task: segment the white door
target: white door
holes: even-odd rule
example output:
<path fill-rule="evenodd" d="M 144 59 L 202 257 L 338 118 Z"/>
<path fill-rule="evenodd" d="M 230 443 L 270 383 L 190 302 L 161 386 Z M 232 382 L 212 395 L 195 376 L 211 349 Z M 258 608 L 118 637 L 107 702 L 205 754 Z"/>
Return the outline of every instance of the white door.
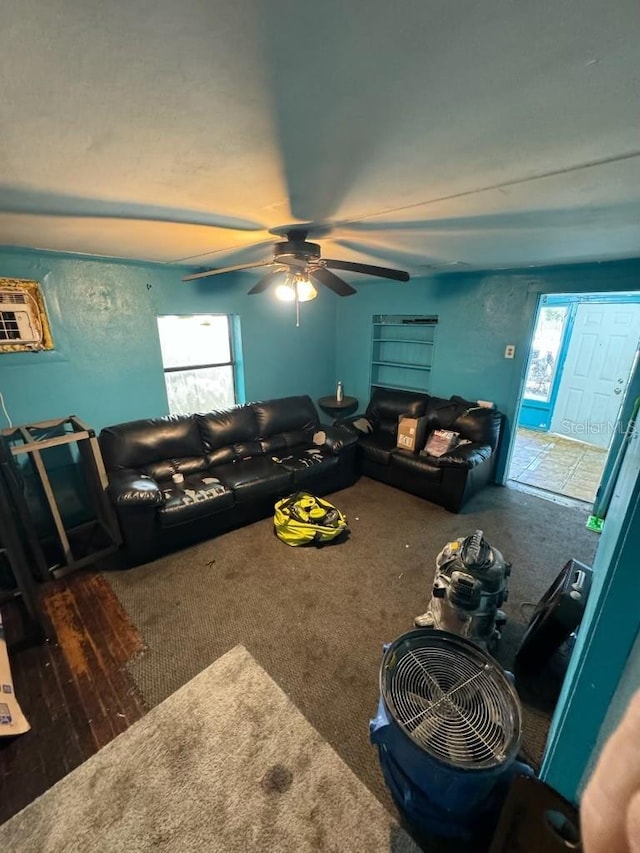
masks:
<path fill-rule="evenodd" d="M 610 443 L 640 335 L 640 304 L 622 303 L 582 303 L 578 306 L 550 427 L 550 431 L 606 448 Z"/>

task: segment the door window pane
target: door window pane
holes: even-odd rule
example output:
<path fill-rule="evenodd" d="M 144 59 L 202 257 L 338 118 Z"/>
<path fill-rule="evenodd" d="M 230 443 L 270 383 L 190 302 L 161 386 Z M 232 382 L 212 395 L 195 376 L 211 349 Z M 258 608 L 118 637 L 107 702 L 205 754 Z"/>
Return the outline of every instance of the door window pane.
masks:
<path fill-rule="evenodd" d="M 554 381 L 558 365 L 558 361 L 568 309 L 566 306 L 545 306 L 540 310 L 532 344 L 531 356 L 525 386 L 524 398 L 545 402 L 549 402 L 552 394 Z"/>

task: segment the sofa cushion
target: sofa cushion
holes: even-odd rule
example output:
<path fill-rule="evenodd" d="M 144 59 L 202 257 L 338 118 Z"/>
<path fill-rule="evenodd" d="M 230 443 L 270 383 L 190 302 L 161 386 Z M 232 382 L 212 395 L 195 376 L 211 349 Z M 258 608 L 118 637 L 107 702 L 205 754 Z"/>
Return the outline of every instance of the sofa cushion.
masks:
<path fill-rule="evenodd" d="M 276 456 L 282 466 L 293 474 L 294 484 L 302 484 L 321 476 L 338 467 L 340 457 L 322 448 L 306 445 L 302 445 L 290 449 Z"/>
<path fill-rule="evenodd" d="M 310 397 L 305 395 L 284 398 L 255 403 L 251 406 L 256 416 L 258 434 L 261 439 L 266 439 L 272 436 L 298 432 L 306 432 L 317 429 L 319 424 L 318 414 Z M 292 441 L 289 446 L 294 446 Z"/>
<path fill-rule="evenodd" d="M 425 413 L 429 419 L 428 432 L 438 429 L 452 430 L 459 433 L 461 438 L 466 439 L 477 444 L 489 445 L 494 451 L 497 446 L 501 428 L 502 416 L 497 410 L 480 407 L 477 402 L 469 401 L 455 395 L 448 399 L 435 397 L 430 397 Z"/>
<path fill-rule="evenodd" d="M 442 481 L 442 469 L 431 464 L 422 457 L 406 450 L 395 449 L 392 453 L 391 458 L 391 467 L 406 474 L 410 474 L 425 483 L 438 484 Z"/>
<path fill-rule="evenodd" d="M 267 455 L 277 455 L 282 451 L 302 445 L 311 446 L 313 435 L 317 431 L 315 427 L 305 430 L 293 430 L 271 436 L 261 440 L 262 451 Z"/>
<path fill-rule="evenodd" d="M 201 518 L 232 506 L 234 502 L 233 492 L 207 472 L 203 475 L 193 475 L 185 477 L 184 483 L 179 487 L 170 480 L 160 481 L 159 486 L 164 495 L 165 501 L 163 506 L 159 510 L 158 515 L 161 526 L 167 527 L 192 521 Z"/>
<path fill-rule="evenodd" d="M 111 500 L 117 507 L 150 507 L 154 508 L 164 503 L 164 497 L 155 479 L 130 469 L 120 469 L 110 473 L 108 491 Z"/>
<path fill-rule="evenodd" d="M 106 427 L 102 430 L 100 436 L 100 445 L 105 465 L 108 470 L 129 469 L 145 470 L 151 465 L 165 460 L 200 457 L 204 455 L 203 442 L 194 416 L 169 416 L 164 418 L 139 420 Z"/>
<path fill-rule="evenodd" d="M 466 407 L 461 407 L 461 402 L 447 398 L 434 397 L 431 396 L 425 408 L 425 415 L 428 419 L 427 433 L 430 434 L 433 430 L 440 429 L 453 429 L 453 424 L 456 419 Z"/>
<path fill-rule="evenodd" d="M 257 424 L 252 405 L 245 405 L 226 410 L 203 414 L 196 414 L 195 419 L 200 430 L 205 449 L 209 454 L 219 449 L 254 442 L 257 438 Z"/>
<path fill-rule="evenodd" d="M 170 479 L 174 473 L 182 473 L 185 477 L 194 474 L 206 471 L 209 463 L 204 455 L 194 457 L 188 457 L 167 459 L 141 466 L 140 471 L 158 481 L 163 480 Z"/>
<path fill-rule="evenodd" d="M 488 445 L 482 445 L 471 443 L 456 447 L 441 456 L 435 457 L 423 452 L 419 455 L 423 460 L 434 466 L 444 468 L 446 467 L 471 469 L 490 458 L 492 454 L 492 448 Z"/>
<path fill-rule="evenodd" d="M 372 424 L 374 432 L 382 432 L 396 439 L 398 419 L 401 414 L 410 417 L 418 417 L 423 416 L 428 399 L 428 395 L 400 390 L 376 388 L 374 392 L 366 411 L 366 417 Z"/>
<path fill-rule="evenodd" d="M 211 470 L 211 475 L 220 479 L 224 485 L 233 490 L 236 502 L 241 503 L 261 498 L 280 495 L 287 492 L 293 483 L 292 472 L 267 457 L 260 456 L 254 458 L 218 466 Z"/>
<path fill-rule="evenodd" d="M 488 445 L 495 451 L 499 441 L 502 423 L 502 414 L 495 409 L 480 407 L 474 408 L 478 403 L 469 403 L 464 413 L 455 420 L 452 429 L 460 433 L 461 437 L 477 444 Z M 461 398 L 451 398 L 462 403 Z"/>
<path fill-rule="evenodd" d="M 383 465 L 389 465 L 391 453 L 396 447 L 396 436 L 388 433 L 372 435 L 365 435 L 360 440 L 360 446 L 362 454 L 367 460 Z"/>

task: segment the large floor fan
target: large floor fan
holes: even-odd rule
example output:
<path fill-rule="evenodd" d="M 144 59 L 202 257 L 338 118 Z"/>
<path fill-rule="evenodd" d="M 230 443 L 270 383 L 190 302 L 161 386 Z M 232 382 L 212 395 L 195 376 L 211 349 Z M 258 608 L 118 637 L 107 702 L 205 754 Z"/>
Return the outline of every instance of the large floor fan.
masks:
<path fill-rule="evenodd" d="M 355 294 L 357 290 L 332 271 L 353 272 L 374 277 L 379 277 L 404 282 L 409 281 L 409 272 L 385 267 L 335 259 L 322 258 L 320 245 L 307 241 L 308 231 L 301 229 L 292 229 L 285 233 L 287 239 L 274 245 L 273 257 L 262 261 L 212 269 L 185 276 L 183 282 L 236 271 L 255 270 L 265 267 L 275 267 L 267 273 L 249 290 L 250 294 L 261 293 L 271 286 L 283 281 L 283 277 L 288 279 L 293 292 L 293 298 L 299 301 L 307 301 L 315 296 L 315 288 L 309 289 L 309 284 L 325 286 L 339 296 L 343 297 Z"/>
<path fill-rule="evenodd" d="M 386 648 L 380 671 L 380 701 L 377 715 L 370 725 L 371 740 L 378 748 L 382 771 L 396 804 L 410 824 L 420 834 L 453 837 L 466 842 L 478 834 L 492 832 L 508 784 L 515 772 L 531 773 L 530 769 L 516 762 L 522 725 L 520 703 L 512 683 L 497 663 L 472 642 L 448 632 L 426 628 L 404 634 Z"/>

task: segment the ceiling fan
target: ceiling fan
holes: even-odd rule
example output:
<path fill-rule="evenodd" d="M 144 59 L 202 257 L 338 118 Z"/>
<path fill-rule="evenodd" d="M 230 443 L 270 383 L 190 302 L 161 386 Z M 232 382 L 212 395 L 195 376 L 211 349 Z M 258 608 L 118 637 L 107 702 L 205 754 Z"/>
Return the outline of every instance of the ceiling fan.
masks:
<path fill-rule="evenodd" d="M 273 259 L 209 270 L 185 276 L 182 280 L 186 282 L 201 278 L 232 272 L 271 266 L 276 268 L 262 277 L 248 292 L 254 294 L 263 292 L 272 285 L 280 282 L 279 294 L 280 298 L 298 302 L 308 301 L 317 295 L 314 284 L 323 285 L 341 297 L 353 295 L 358 291 L 331 270 L 340 270 L 406 282 L 410 277 L 408 272 L 390 268 L 354 262 L 322 258 L 320 245 L 306 241 L 309 230 L 292 228 L 286 232 L 286 241 L 275 244 Z M 283 284 L 283 273 L 286 278 Z"/>

